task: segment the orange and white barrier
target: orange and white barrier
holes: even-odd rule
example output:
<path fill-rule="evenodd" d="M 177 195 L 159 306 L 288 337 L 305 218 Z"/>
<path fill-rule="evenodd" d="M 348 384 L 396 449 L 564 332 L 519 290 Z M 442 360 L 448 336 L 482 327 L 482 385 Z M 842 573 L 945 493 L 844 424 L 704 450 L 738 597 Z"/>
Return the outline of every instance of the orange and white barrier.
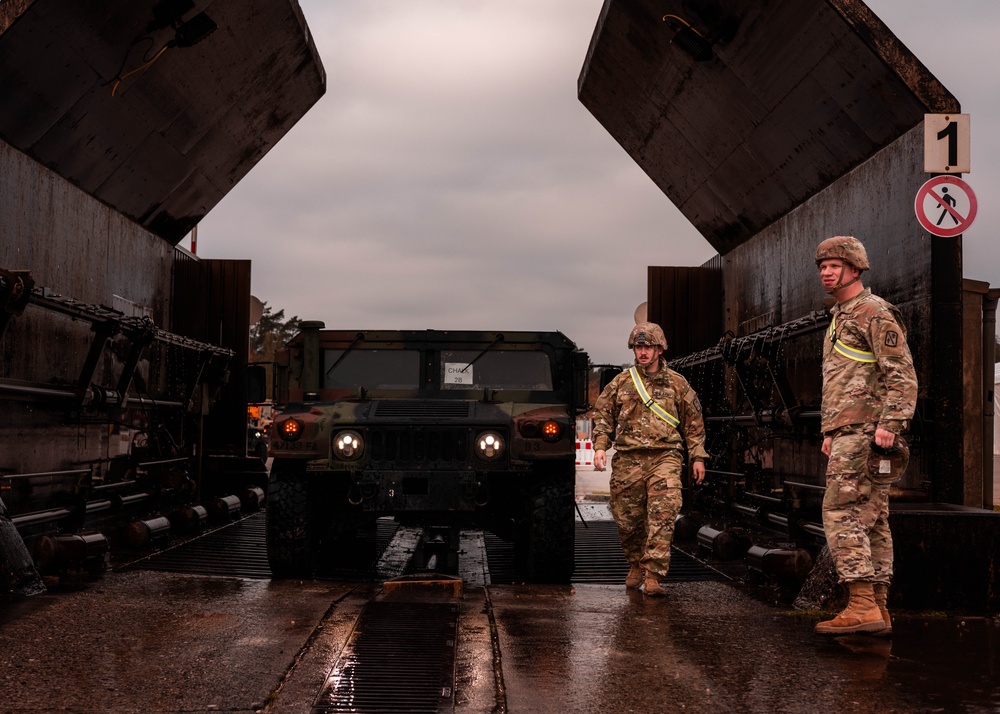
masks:
<path fill-rule="evenodd" d="M 586 441 L 576 440 L 576 466 L 584 465 L 586 466 L 593 465 L 594 451 L 592 442 L 588 440 Z"/>

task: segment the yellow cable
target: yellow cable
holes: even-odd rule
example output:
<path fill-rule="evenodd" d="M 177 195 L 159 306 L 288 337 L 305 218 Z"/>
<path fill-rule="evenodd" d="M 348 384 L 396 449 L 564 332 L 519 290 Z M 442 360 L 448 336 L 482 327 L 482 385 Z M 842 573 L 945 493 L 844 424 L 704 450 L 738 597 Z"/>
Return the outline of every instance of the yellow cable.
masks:
<path fill-rule="evenodd" d="M 662 16 L 662 21 L 666 22 L 669 17 L 681 23 L 700 37 L 704 37 L 700 32 L 687 22 L 678 16 L 670 14 Z"/>
<path fill-rule="evenodd" d="M 131 70 L 123 75 L 121 75 L 115 83 L 112 90 L 111 95 L 115 96 L 117 88 L 124 79 L 131 75 L 148 67 L 154 63 L 171 45 L 167 44 L 150 60 L 144 64 Z"/>

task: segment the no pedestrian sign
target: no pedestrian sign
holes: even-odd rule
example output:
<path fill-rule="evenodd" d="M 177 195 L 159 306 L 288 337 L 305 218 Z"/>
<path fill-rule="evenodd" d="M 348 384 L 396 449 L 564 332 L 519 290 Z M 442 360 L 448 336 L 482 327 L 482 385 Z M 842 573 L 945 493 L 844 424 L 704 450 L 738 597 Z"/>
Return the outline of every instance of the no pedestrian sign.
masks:
<path fill-rule="evenodd" d="M 977 200 L 970 186 L 961 179 L 953 176 L 939 176 L 929 180 L 918 190 L 914 205 L 916 216 L 922 227 L 931 234 L 942 237 L 955 237 L 966 231 L 972 224 L 977 212 Z"/>

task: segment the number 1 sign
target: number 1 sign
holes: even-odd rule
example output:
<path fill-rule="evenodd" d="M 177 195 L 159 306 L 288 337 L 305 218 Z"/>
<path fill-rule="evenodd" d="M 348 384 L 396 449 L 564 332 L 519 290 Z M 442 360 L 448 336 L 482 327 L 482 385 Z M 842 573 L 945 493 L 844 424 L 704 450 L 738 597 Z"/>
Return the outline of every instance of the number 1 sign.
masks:
<path fill-rule="evenodd" d="M 928 173 L 942 173 L 949 174 L 970 172 L 970 114 L 926 114 L 925 119 L 924 143 L 925 161 L 924 171 Z"/>

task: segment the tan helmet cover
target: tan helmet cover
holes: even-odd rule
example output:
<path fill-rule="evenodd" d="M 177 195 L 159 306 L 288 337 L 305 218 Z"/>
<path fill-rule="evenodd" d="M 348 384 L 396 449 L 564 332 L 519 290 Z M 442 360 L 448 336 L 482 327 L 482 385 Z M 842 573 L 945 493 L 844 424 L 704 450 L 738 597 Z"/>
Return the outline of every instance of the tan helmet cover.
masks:
<path fill-rule="evenodd" d="M 859 240 L 852 236 L 835 236 L 822 241 L 819 245 L 816 252 L 816 262 L 817 266 L 824 260 L 841 260 L 850 264 L 861 271 L 870 269 L 866 250 Z"/>
<path fill-rule="evenodd" d="M 664 332 L 659 325 L 649 322 L 642 322 L 635 325 L 630 334 L 628 342 L 628 346 L 630 349 L 637 345 L 645 345 L 660 346 L 665 352 L 667 348 L 667 343 Z"/>
<path fill-rule="evenodd" d="M 910 452 L 908 444 L 903 435 L 896 435 L 891 449 L 883 449 L 872 443 L 866 466 L 866 472 L 870 480 L 875 484 L 881 486 L 889 485 L 899 480 L 906 470 L 908 464 Z"/>

